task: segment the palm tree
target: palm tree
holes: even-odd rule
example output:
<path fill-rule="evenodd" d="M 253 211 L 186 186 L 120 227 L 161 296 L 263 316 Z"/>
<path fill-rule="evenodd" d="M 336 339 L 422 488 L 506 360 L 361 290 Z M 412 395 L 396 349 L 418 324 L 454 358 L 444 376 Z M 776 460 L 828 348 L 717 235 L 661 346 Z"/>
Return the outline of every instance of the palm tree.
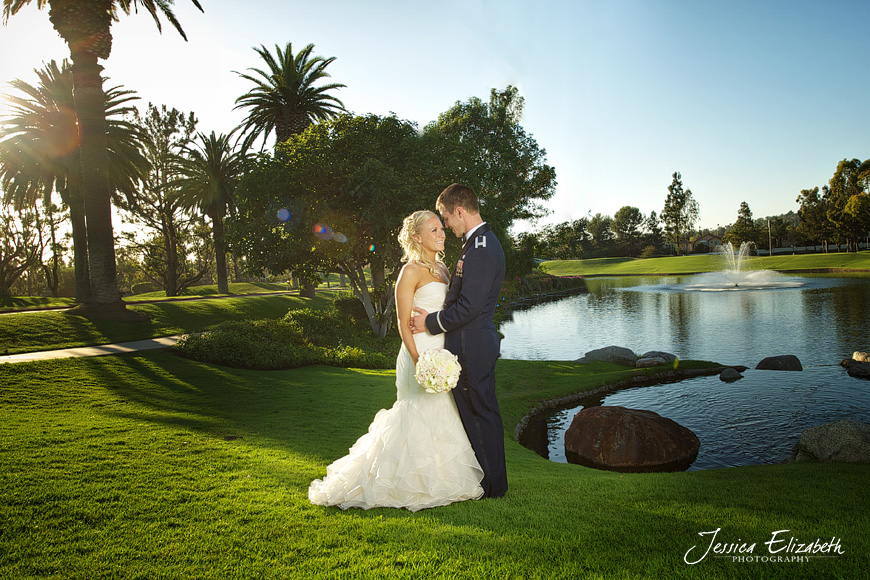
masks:
<path fill-rule="evenodd" d="M 237 99 L 235 108 L 248 108 L 248 115 L 242 126 L 242 135 L 249 132 L 251 141 L 262 135 L 264 144 L 271 132 L 275 130 L 277 142 L 284 142 L 293 135 L 302 133 L 313 121 L 331 118 L 344 111 L 344 106 L 340 100 L 326 93 L 346 86 L 338 83 L 314 86 L 317 81 L 330 76 L 324 69 L 336 59 L 311 55 L 315 45 L 310 44 L 293 56 L 292 43 L 288 43 L 283 51 L 277 44 L 275 57 L 263 46 L 254 49 L 267 64 L 267 71 L 255 68 L 247 69 L 256 74 L 238 73 L 241 77 L 254 83 L 255 87 Z"/>
<path fill-rule="evenodd" d="M 38 9 L 49 6 L 49 18 L 53 26 L 68 45 L 73 66 L 74 104 L 80 139 L 81 184 L 86 216 L 89 270 L 91 285 L 91 295 L 88 302 L 78 308 L 78 313 L 132 318 L 124 313 L 126 307 L 118 290 L 111 216 L 111 186 L 109 180 L 104 93 L 99 59 L 107 60 L 111 51 L 111 27 L 121 11 L 128 15 L 140 7 L 149 12 L 156 22 L 158 30 L 162 30 L 158 12 L 163 14 L 186 40 L 184 33 L 170 8 L 175 0 L 35 0 Z M 24 6 L 31 4 L 34 0 L 3 0 L 4 24 Z M 198 0 L 191 0 L 198 9 L 202 10 Z"/>
<path fill-rule="evenodd" d="M 180 190 L 180 202 L 187 208 L 198 208 L 212 220 L 215 257 L 216 262 L 218 293 L 229 294 L 227 275 L 223 220 L 229 206 L 232 202 L 235 186 L 244 169 L 248 157 L 245 149 L 236 149 L 229 143 L 234 131 L 229 134 L 217 136 L 213 131 L 208 137 L 203 133 L 198 133 L 195 139 L 196 144 L 186 146 L 183 155 L 178 158 L 176 168 Z"/>
<path fill-rule="evenodd" d="M 76 301 L 83 302 L 90 297 L 90 287 L 80 153 L 73 101 L 73 75 L 67 60 L 60 66 L 53 60 L 36 72 L 40 83 L 35 86 L 16 78 L 9 84 L 25 96 L 7 96 L 13 106 L 12 113 L 0 128 L 0 181 L 5 191 L 4 201 L 13 205 L 18 210 L 36 204 L 40 197 L 47 206 L 53 192 L 57 192 L 70 211 L 76 279 Z M 137 98 L 132 91 L 116 87 L 107 89 L 105 107 L 110 182 L 113 190 L 131 196 L 148 164 L 141 152 L 141 135 L 137 128 L 122 117 L 134 109 L 127 104 Z"/>

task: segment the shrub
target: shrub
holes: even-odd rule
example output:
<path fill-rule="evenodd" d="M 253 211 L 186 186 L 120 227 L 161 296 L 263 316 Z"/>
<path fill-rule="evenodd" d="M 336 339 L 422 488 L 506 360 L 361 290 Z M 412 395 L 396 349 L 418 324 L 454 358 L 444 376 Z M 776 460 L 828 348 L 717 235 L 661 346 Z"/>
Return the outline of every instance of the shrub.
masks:
<path fill-rule="evenodd" d="M 163 288 L 154 283 L 148 282 L 140 282 L 132 285 L 131 292 L 134 296 L 135 295 L 146 293 L 159 291 L 163 289 Z"/>
<path fill-rule="evenodd" d="M 315 363 L 318 359 L 318 353 L 304 342 L 301 335 L 290 326 L 275 320 L 258 320 L 254 321 L 232 321 L 221 323 L 211 330 L 201 334 L 185 335 L 174 347 L 175 351 L 185 357 L 210 363 L 239 368 L 270 370 L 292 368 Z"/>
<path fill-rule="evenodd" d="M 652 245 L 647 245 L 642 251 L 639 258 L 650 258 L 654 257 L 656 253 L 656 248 Z"/>
<path fill-rule="evenodd" d="M 312 364 L 364 368 L 392 368 L 401 343 L 397 336 L 383 341 L 372 335 L 367 322 L 355 322 L 336 309 L 323 310 L 302 309 L 288 312 L 282 320 L 265 320 L 225 322 L 202 334 L 185 336 L 173 348 L 178 354 L 196 360 L 238 368 L 268 370 L 289 369 Z"/>
<path fill-rule="evenodd" d="M 334 302 L 334 306 L 337 311 L 352 320 L 359 321 L 363 321 L 368 320 L 364 305 L 352 292 L 343 292 L 335 297 Z"/>

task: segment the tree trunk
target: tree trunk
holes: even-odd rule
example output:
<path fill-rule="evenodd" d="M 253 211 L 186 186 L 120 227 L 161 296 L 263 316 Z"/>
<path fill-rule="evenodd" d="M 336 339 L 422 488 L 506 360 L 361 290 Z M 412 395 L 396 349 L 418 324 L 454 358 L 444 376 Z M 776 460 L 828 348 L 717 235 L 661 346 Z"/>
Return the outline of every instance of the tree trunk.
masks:
<path fill-rule="evenodd" d="M 229 294 L 226 258 L 226 252 L 224 244 L 224 228 L 222 212 L 218 210 L 211 216 L 213 223 L 213 233 L 217 280 L 217 288 L 219 294 Z"/>
<path fill-rule="evenodd" d="M 167 297 L 178 295 L 178 260 L 176 228 L 172 218 L 171 214 L 164 214 L 161 218 L 161 223 L 163 231 L 164 245 L 164 251 L 166 259 L 166 270 L 163 282 L 164 290 Z"/>
<path fill-rule="evenodd" d="M 96 55 L 80 51 L 71 46 L 74 93 L 74 103 L 79 130 L 82 172 L 82 189 L 85 207 L 87 234 L 89 271 L 91 282 L 91 296 L 85 313 L 102 316 L 107 314 L 112 317 L 122 316 L 127 307 L 122 300 L 118 289 L 111 215 L 111 189 L 108 176 L 108 161 L 105 122 L 105 99 L 101 75 L 102 67 L 98 64 Z"/>
<path fill-rule="evenodd" d="M 90 299 L 90 282 L 87 247 L 87 234 L 83 204 L 79 193 L 70 192 L 68 203 L 70 210 L 70 216 L 72 232 L 75 279 L 75 302 L 84 303 Z"/>
<path fill-rule="evenodd" d="M 314 298 L 316 293 L 316 286 L 313 282 L 304 281 L 302 283 L 302 287 L 300 291 L 300 297 L 309 298 Z"/>

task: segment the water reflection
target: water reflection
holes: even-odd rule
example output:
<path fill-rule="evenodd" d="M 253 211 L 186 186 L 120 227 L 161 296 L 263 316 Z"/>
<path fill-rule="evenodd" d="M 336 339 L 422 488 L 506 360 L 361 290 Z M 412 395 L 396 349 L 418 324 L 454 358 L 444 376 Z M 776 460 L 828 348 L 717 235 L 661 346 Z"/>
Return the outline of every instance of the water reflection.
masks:
<path fill-rule="evenodd" d="M 870 385 L 866 380 L 852 379 L 836 364 L 856 350 L 870 350 L 870 327 L 865 320 L 870 303 L 870 279 L 816 276 L 799 278 L 801 286 L 739 292 L 679 292 L 672 290 L 692 277 L 647 277 L 587 279 L 588 293 L 516 313 L 499 328 L 504 335 L 502 357 L 524 360 L 574 360 L 590 350 L 612 345 L 625 346 L 639 353 L 651 350 L 669 351 L 684 359 L 699 359 L 753 367 L 764 357 L 781 354 L 795 354 L 801 361 L 805 370 L 799 373 L 749 370 L 738 383 L 724 383 L 713 377 L 621 391 L 585 404 L 619 405 L 652 410 L 693 430 L 701 441 L 701 451 L 692 469 L 778 462 L 787 459 L 803 428 L 838 419 L 870 420 Z M 538 451 L 556 461 L 564 461 L 563 432 L 581 406 L 555 414 L 546 425 L 534 425 L 529 433 Z"/>
<path fill-rule="evenodd" d="M 864 320 L 870 301 L 870 281 L 866 278 L 804 278 L 804 287 L 724 293 L 674 292 L 663 289 L 684 283 L 692 277 L 631 277 L 587 279 L 587 293 L 513 313 L 512 318 L 501 325 L 503 357 L 524 360 L 575 360 L 588 351 L 610 345 L 624 346 L 640 353 L 650 350 L 667 350 L 681 357 L 753 366 L 764 357 L 777 354 L 796 354 L 806 366 L 834 364 L 855 350 L 870 348 L 870 333 Z"/>

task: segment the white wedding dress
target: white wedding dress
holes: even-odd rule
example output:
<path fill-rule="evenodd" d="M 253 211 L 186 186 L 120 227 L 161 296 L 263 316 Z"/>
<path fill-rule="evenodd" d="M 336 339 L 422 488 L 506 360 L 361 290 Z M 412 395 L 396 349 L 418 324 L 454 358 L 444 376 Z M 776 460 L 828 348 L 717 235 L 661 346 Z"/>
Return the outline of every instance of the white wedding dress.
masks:
<path fill-rule="evenodd" d="M 380 507 L 406 508 L 413 511 L 481 497 L 483 492 L 480 483 L 483 473 L 468 440 L 451 393 L 428 393 L 415 381 L 413 361 L 403 343 L 396 364 L 397 402 L 389 409 L 382 409 L 377 413 L 366 434 L 359 438 L 346 455 L 328 466 L 324 480 L 314 480 L 309 486 L 309 499 L 313 504 L 366 509 Z M 442 309 L 448 286 L 440 282 L 432 282 L 417 289 L 413 304 L 431 312 Z M 417 333 L 414 337 L 418 352 L 444 347 L 444 334 Z"/>

